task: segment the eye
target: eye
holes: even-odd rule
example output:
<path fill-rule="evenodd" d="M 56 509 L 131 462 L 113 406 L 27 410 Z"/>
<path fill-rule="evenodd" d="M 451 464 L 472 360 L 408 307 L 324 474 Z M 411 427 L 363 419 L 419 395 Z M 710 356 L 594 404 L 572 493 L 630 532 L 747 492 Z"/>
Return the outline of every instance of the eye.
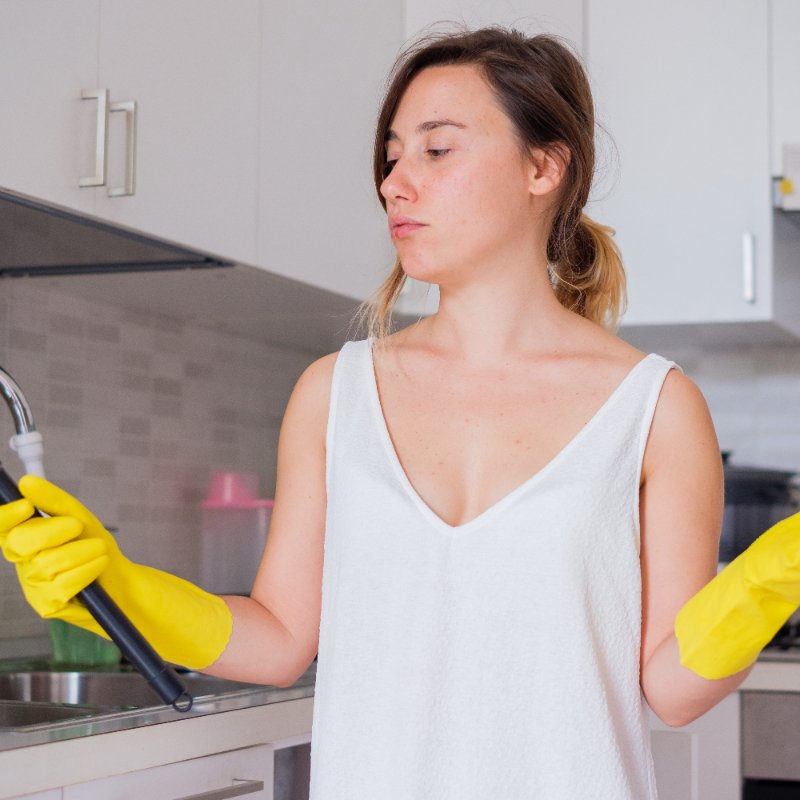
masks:
<path fill-rule="evenodd" d="M 450 149 L 446 148 L 430 148 L 425 151 L 428 155 L 435 159 L 440 158 L 450 152 Z"/>
<path fill-rule="evenodd" d="M 397 161 L 397 159 L 393 159 L 389 160 L 387 159 L 383 167 L 383 178 L 386 179 L 391 172 L 393 168 Z"/>

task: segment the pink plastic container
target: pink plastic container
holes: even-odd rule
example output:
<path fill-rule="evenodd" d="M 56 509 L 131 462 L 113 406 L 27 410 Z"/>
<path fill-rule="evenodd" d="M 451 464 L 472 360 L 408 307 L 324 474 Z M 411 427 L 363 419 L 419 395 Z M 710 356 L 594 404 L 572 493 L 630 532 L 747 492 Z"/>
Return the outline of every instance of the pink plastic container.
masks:
<path fill-rule="evenodd" d="M 207 590 L 217 594 L 249 595 L 266 543 L 273 504 L 272 500 L 258 498 L 258 475 L 247 472 L 221 472 L 211 474 L 208 497 L 202 502 L 201 553 L 201 586 Z"/>

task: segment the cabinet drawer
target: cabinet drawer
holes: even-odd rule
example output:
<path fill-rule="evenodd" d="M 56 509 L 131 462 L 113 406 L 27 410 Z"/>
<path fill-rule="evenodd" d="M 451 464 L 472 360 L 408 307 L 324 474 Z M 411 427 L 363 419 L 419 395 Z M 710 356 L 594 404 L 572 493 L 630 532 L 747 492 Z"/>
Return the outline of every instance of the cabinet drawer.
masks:
<path fill-rule="evenodd" d="M 230 797 L 239 796 L 249 800 L 271 800 L 273 793 L 273 755 L 271 746 L 262 745 L 254 747 L 242 749 L 98 780 L 67 787 L 63 789 L 63 800 L 131 800 L 136 797 L 148 800 L 187 800 L 193 796 L 225 789 L 231 790 Z M 232 790 L 235 786 L 243 791 L 247 786 L 242 781 L 263 782 L 263 789 L 235 795 Z"/>

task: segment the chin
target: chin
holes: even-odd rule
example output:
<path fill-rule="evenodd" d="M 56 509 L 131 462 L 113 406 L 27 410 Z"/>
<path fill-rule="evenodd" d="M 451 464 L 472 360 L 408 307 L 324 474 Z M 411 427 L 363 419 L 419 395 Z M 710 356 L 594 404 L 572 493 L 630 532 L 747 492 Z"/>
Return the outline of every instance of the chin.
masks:
<path fill-rule="evenodd" d="M 445 277 L 448 271 L 440 266 L 433 267 L 433 265 L 421 263 L 414 259 L 402 259 L 401 262 L 403 270 L 406 276 L 421 283 L 432 284 L 439 284 Z"/>

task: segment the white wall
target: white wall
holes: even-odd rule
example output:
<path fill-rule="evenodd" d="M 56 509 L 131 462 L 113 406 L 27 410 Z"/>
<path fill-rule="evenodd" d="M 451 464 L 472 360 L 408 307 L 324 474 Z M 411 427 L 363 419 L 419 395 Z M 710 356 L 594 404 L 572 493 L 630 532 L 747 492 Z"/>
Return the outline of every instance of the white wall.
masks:
<path fill-rule="evenodd" d="M 582 3 L 577 0 L 406 0 L 406 14 L 405 29 L 408 37 L 412 37 L 431 24 L 444 21 L 456 21 L 474 27 L 496 24 L 516 27 L 525 33 L 551 32 L 565 37 L 580 49 L 583 35 L 582 12 Z"/>

